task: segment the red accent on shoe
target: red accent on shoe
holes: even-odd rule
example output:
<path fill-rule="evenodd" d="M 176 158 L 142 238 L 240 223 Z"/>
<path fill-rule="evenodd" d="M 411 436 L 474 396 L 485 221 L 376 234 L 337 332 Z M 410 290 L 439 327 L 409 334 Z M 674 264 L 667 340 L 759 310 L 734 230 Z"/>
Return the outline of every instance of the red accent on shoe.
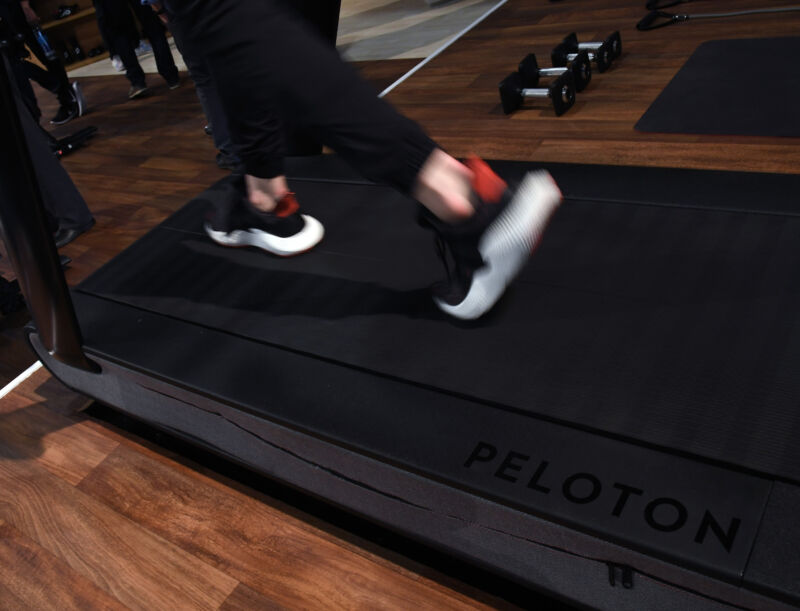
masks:
<path fill-rule="evenodd" d="M 465 165 L 473 172 L 474 176 L 472 186 L 477 195 L 485 202 L 494 203 L 498 202 L 507 188 L 507 183 L 500 178 L 489 166 L 486 162 L 475 156 L 471 156 L 465 161 Z"/>
<path fill-rule="evenodd" d="M 299 205 L 293 192 L 287 192 L 277 203 L 277 205 L 273 212 L 277 217 L 285 218 L 295 213 L 299 210 Z"/>

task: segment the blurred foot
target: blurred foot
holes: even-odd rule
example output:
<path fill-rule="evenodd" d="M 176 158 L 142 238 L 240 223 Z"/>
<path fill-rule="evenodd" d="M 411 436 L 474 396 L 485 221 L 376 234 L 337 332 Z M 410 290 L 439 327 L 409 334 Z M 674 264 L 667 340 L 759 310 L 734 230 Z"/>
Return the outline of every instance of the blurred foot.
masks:
<path fill-rule="evenodd" d="M 148 92 L 148 88 L 144 85 L 132 85 L 129 91 L 128 95 L 129 99 L 134 99 L 140 97 L 144 95 Z"/>
<path fill-rule="evenodd" d="M 73 103 L 73 104 L 61 106 L 54 117 L 50 121 L 51 124 L 56 125 L 62 125 L 67 123 L 79 115 L 79 107 L 77 103 Z"/>
<path fill-rule="evenodd" d="M 466 163 L 474 173 L 473 190 L 475 212 L 468 220 L 448 224 L 424 210 L 422 219 L 437 232 L 440 242 L 442 258 L 447 272 L 447 280 L 434 287 L 434 301 L 443 312 L 460 319 L 471 320 L 479 318 L 492 308 L 521 270 L 538 244 L 551 217 L 561 202 L 562 196 L 556 184 L 546 171 L 529 172 L 517 189 L 511 190 L 484 162 L 473 158 Z M 452 270 L 444 251 L 449 250 L 454 264 Z"/>
<path fill-rule="evenodd" d="M 68 244 L 93 227 L 95 223 L 94 218 L 91 221 L 82 227 L 76 228 L 59 228 L 53 235 L 56 247 L 60 248 Z"/>
<path fill-rule="evenodd" d="M 112 67 L 118 72 L 124 72 L 125 70 L 124 64 L 119 56 L 112 56 L 111 59 Z"/>

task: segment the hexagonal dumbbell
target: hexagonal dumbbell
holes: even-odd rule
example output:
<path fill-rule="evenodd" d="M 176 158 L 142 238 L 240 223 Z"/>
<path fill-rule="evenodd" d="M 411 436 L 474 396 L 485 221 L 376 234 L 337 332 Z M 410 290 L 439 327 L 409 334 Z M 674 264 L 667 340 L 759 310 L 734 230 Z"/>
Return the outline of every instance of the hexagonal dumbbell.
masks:
<path fill-rule="evenodd" d="M 538 87 L 540 77 L 559 76 L 568 71 L 572 73 L 574 79 L 576 92 L 581 92 L 587 87 L 591 80 L 592 72 L 589 58 L 587 51 L 582 51 L 577 54 L 575 59 L 566 67 L 539 68 L 535 54 L 529 54 L 520 62 L 518 70 L 522 76 L 524 87 Z"/>
<path fill-rule="evenodd" d="M 524 100 L 528 98 L 543 99 L 549 99 L 557 116 L 563 115 L 575 102 L 575 85 L 574 78 L 571 72 L 565 71 L 562 75 L 558 76 L 548 88 L 526 88 L 523 83 L 523 78 L 519 71 L 512 73 L 499 84 L 500 95 L 504 113 L 509 114 L 522 106 Z"/>
<path fill-rule="evenodd" d="M 608 36 L 603 42 L 591 42 L 579 43 L 575 32 L 571 33 L 563 40 L 575 45 L 579 49 L 585 49 L 589 51 L 595 51 L 604 45 L 609 48 L 612 61 L 621 56 L 622 52 L 622 45 L 621 36 L 619 31 L 615 31 Z"/>
<path fill-rule="evenodd" d="M 580 51 L 577 40 L 577 38 L 574 34 L 570 34 L 558 45 L 551 51 L 551 61 L 554 66 L 567 66 L 569 62 L 574 61 Z M 603 42 L 595 49 L 589 52 L 589 60 L 595 63 L 598 72 L 603 73 L 609 68 L 614 58 L 611 45 Z"/>

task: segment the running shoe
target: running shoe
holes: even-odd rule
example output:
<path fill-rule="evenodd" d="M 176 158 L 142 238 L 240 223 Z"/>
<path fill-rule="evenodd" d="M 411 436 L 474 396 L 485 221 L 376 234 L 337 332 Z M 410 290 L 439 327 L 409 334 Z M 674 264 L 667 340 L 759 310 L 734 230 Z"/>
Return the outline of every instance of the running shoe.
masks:
<path fill-rule="evenodd" d="M 56 114 L 49 120 L 52 125 L 62 125 L 67 123 L 80 114 L 78 105 L 75 101 L 74 103 L 60 106 Z"/>
<path fill-rule="evenodd" d="M 561 192 L 547 171 L 529 172 L 514 191 L 482 161 L 472 157 L 466 163 L 474 173 L 473 189 L 475 213 L 466 221 L 456 224 L 445 223 L 426 210 L 422 210 L 420 220 L 437 232 L 437 246 L 447 272 L 447 280 L 432 287 L 435 304 L 444 312 L 459 319 L 471 320 L 479 318 L 491 309 L 520 271 L 539 242 L 550 219 L 562 200 Z"/>
<path fill-rule="evenodd" d="M 299 212 L 299 206 L 293 193 L 288 193 L 279 201 L 275 210 L 271 213 L 257 211 L 244 196 L 232 207 L 226 208 L 218 207 L 215 214 L 205 223 L 205 230 L 212 240 L 224 246 L 234 247 L 253 246 L 279 256 L 287 257 L 307 252 L 322 240 L 325 231 L 322 224 L 314 218 Z"/>
<path fill-rule="evenodd" d="M 141 84 L 137 85 L 132 85 L 129 90 L 128 97 L 130 99 L 134 99 L 142 96 L 148 93 L 149 91 L 146 85 Z"/>

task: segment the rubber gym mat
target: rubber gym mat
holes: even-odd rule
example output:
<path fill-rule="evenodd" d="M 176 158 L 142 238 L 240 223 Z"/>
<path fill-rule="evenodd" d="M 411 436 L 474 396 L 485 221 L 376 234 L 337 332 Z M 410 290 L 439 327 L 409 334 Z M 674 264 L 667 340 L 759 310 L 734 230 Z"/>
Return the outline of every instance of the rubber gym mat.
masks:
<path fill-rule="evenodd" d="M 785 137 L 800 137 L 800 117 L 797 111 L 800 94 L 800 70 L 793 59 L 800 54 L 800 36 L 775 38 L 743 39 L 710 41 L 700 45 L 686 63 L 636 124 L 635 129 L 646 132 L 741 135 Z"/>
<path fill-rule="evenodd" d="M 299 180 L 293 185 L 305 209 L 322 220 L 328 231 L 322 245 L 300 258 L 278 259 L 250 249 L 223 249 L 202 234 L 202 220 L 211 200 L 229 194 L 224 183 L 197 198 L 82 284 L 78 290 L 384 376 L 577 426 L 800 481 L 800 413 L 795 409 L 800 383 L 796 372 L 800 355 L 799 217 L 789 214 L 568 199 L 556 215 L 536 255 L 495 311 L 477 323 L 459 323 L 440 313 L 431 302 L 428 287 L 444 275 L 430 235 L 414 224 L 414 204 L 390 189 L 376 185 Z M 640 169 L 628 168 L 632 183 Z"/>

